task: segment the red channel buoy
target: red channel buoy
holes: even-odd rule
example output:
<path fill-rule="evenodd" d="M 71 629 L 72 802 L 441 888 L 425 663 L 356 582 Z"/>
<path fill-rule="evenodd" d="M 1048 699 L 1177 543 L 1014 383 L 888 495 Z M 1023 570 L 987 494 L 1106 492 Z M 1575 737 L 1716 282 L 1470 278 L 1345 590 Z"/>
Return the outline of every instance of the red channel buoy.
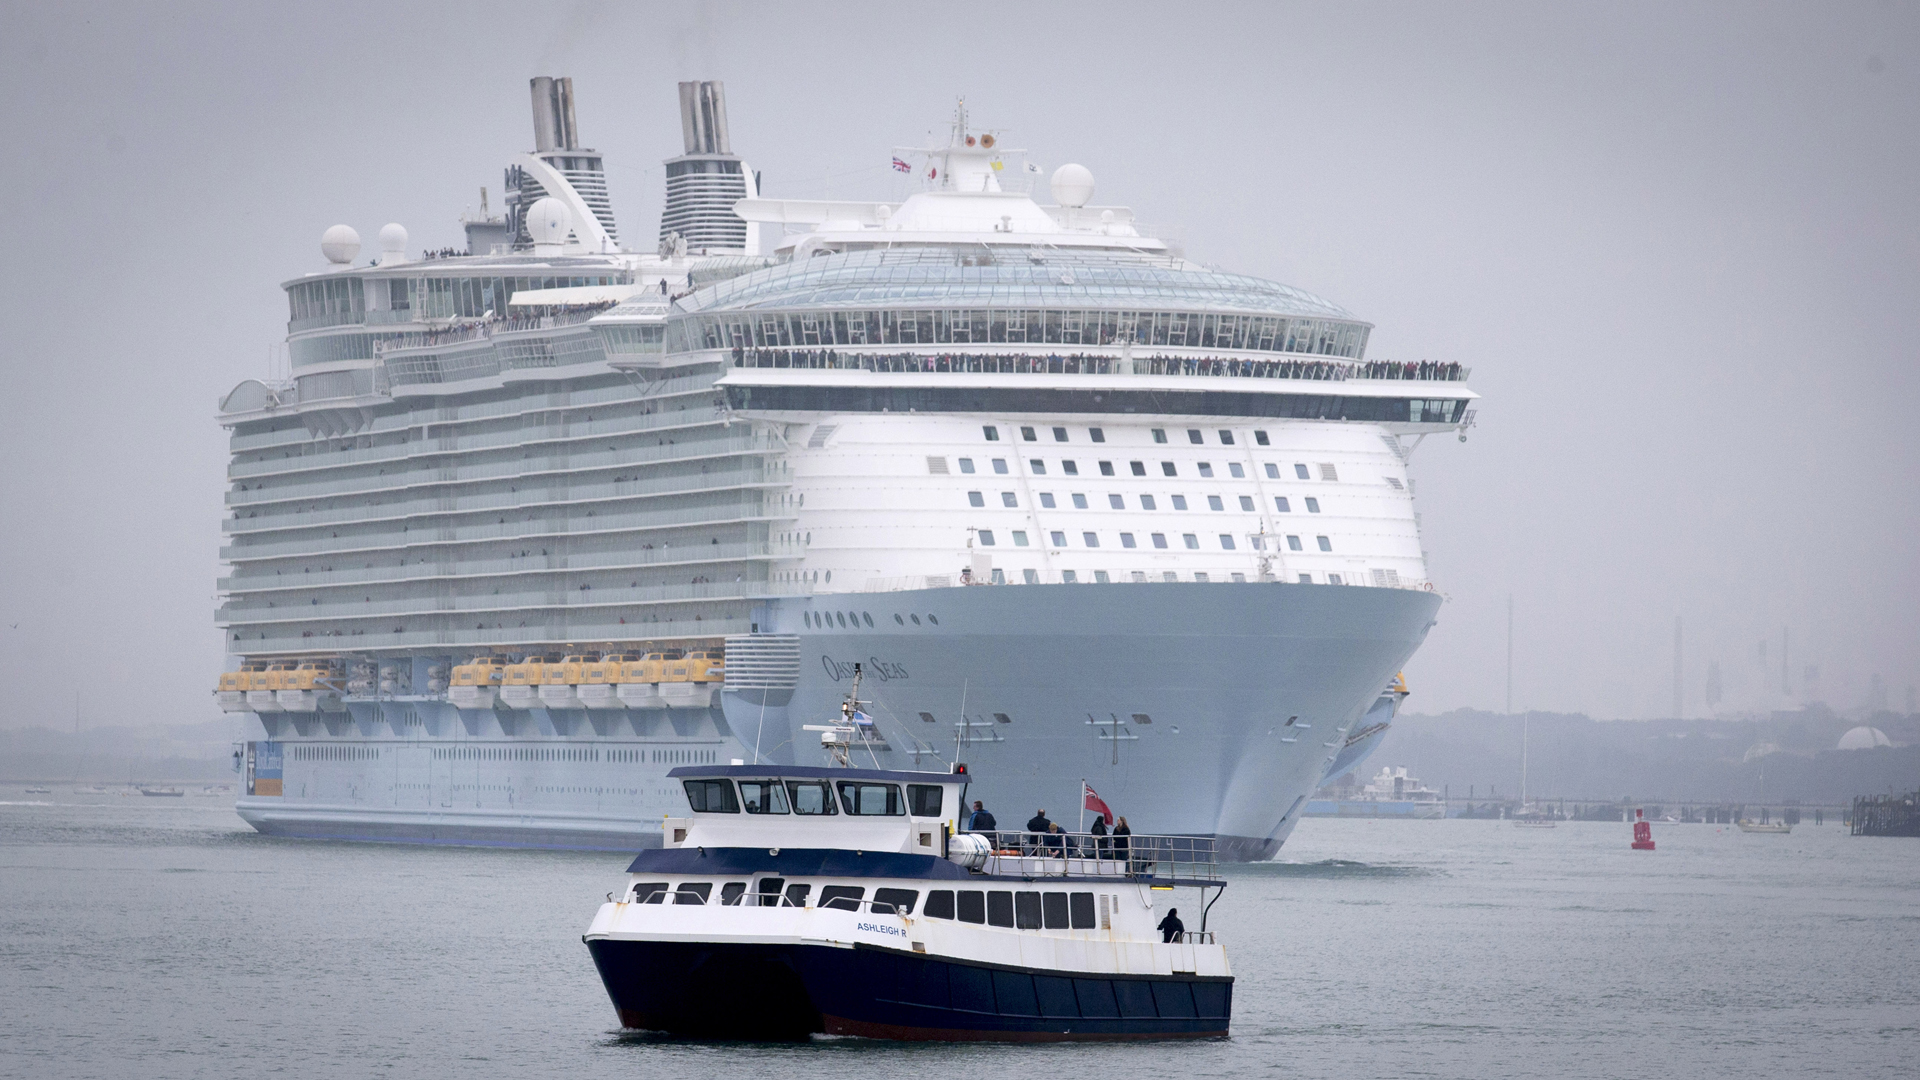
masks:
<path fill-rule="evenodd" d="M 1651 835 L 1651 823 L 1644 820 L 1644 809 L 1636 809 L 1633 832 L 1634 838 L 1631 845 L 1632 850 L 1655 851 L 1655 844 Z"/>

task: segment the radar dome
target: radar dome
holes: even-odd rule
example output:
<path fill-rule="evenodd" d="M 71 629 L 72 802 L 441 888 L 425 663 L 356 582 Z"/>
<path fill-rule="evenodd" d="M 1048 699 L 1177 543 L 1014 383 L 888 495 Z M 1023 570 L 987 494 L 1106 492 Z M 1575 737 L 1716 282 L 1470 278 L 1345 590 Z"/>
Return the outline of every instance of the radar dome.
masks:
<path fill-rule="evenodd" d="M 558 199 L 548 196 L 535 201 L 529 209 L 527 216 L 527 227 L 529 234 L 536 245 L 560 245 L 565 243 L 571 224 L 571 215 L 566 205 Z"/>
<path fill-rule="evenodd" d="M 357 231 L 345 224 L 339 224 L 326 229 L 321 239 L 321 246 L 324 257 L 332 264 L 350 264 L 357 255 L 361 245 L 361 241 Z"/>
<path fill-rule="evenodd" d="M 399 223 L 389 223 L 382 228 L 379 234 L 382 256 L 382 263 L 405 261 L 408 241 L 408 231 Z"/>
<path fill-rule="evenodd" d="M 1869 726 L 1857 726 L 1847 731 L 1840 739 L 1837 745 L 1838 750 L 1855 750 L 1891 746 L 1891 742 L 1887 735 L 1879 729 Z"/>
<path fill-rule="evenodd" d="M 1094 180 L 1090 171 L 1082 165 L 1069 163 L 1061 166 L 1053 174 L 1051 180 L 1051 191 L 1059 205 L 1067 207 L 1084 207 L 1091 199 L 1094 192 Z"/>

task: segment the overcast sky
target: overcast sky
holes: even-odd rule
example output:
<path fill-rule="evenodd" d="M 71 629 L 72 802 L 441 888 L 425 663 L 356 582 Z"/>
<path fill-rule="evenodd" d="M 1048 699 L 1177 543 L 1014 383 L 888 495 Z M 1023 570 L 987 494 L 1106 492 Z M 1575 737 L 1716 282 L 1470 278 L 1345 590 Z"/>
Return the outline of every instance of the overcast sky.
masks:
<path fill-rule="evenodd" d="M 1086 164 L 1105 203 L 1124 204 L 1183 238 L 1190 258 L 1313 290 L 1374 322 L 1371 357 L 1463 362 L 1483 398 L 1470 439 L 1429 438 L 1412 460 L 1432 576 L 1450 600 L 1408 673 L 1416 711 L 1504 706 L 1507 595 L 1517 611 L 1514 705 L 1625 718 L 1670 715 L 1673 619 L 1685 620 L 1686 712 L 1703 715 L 1707 663 L 1722 666 L 1728 708 L 1780 708 L 1782 631 L 1790 632 L 1791 689 L 1845 708 L 1865 704 L 1876 672 L 1899 708 L 1920 676 L 1920 455 L 1915 316 L 1920 304 L 1920 7 L 1910 4 L 1553 5 L 561 5 L 10 5 L 0 53 L 8 168 L 0 348 L 7 408 L 0 434 L 0 726 L 71 724 L 76 686 L 85 723 L 205 721 L 223 652 L 213 621 L 226 453 L 215 402 L 240 379 L 265 375 L 288 316 L 280 281 L 319 268 L 322 229 L 346 221 L 366 239 L 398 220 L 421 248 L 462 244 L 457 218 L 531 141 L 528 78 L 572 75 L 583 142 L 605 152 L 622 236 L 643 242 L 657 230 L 664 158 L 679 152 L 676 80 L 724 79 L 734 142 L 776 197 L 891 197 L 890 155 L 945 123 L 956 98 L 1044 166 Z"/>

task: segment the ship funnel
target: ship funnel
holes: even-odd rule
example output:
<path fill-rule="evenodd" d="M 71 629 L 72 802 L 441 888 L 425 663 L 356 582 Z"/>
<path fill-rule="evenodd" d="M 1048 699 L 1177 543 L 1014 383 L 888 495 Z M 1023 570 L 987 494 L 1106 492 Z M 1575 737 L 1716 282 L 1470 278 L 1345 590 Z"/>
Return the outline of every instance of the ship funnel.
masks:
<path fill-rule="evenodd" d="M 536 153 L 579 149 L 573 94 L 570 77 L 542 77 L 530 80 Z"/>
<path fill-rule="evenodd" d="M 679 82 L 685 154 L 730 154 L 725 102 L 724 84 L 718 81 Z"/>

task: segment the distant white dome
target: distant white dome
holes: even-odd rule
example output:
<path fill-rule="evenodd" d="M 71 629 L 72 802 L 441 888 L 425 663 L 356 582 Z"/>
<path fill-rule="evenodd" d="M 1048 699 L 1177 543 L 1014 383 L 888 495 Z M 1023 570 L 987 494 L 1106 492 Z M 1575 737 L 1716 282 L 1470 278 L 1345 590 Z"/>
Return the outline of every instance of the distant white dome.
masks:
<path fill-rule="evenodd" d="M 361 241 L 357 231 L 345 224 L 339 224 L 326 229 L 321 239 L 321 247 L 324 257 L 332 264 L 350 264 L 357 255 L 361 245 Z"/>
<path fill-rule="evenodd" d="M 548 196 L 535 201 L 529 209 L 527 216 L 527 226 L 529 234 L 536 245 L 560 245 L 565 243 L 571 224 L 571 215 L 566 205 L 558 199 Z"/>
<path fill-rule="evenodd" d="M 1858 726 L 1847 731 L 1840 739 L 1836 748 L 1840 750 L 1859 750 L 1892 745 L 1890 739 L 1879 729 L 1869 726 Z"/>
<path fill-rule="evenodd" d="M 408 243 L 408 231 L 399 223 L 389 223 L 382 228 L 379 234 L 380 243 L 383 256 L 392 255 L 404 259 Z"/>
<path fill-rule="evenodd" d="M 1053 174 L 1051 180 L 1051 191 L 1059 205 L 1067 207 L 1083 207 L 1090 201 L 1094 192 L 1094 180 L 1090 171 L 1082 165 L 1070 163 L 1060 166 Z"/>

